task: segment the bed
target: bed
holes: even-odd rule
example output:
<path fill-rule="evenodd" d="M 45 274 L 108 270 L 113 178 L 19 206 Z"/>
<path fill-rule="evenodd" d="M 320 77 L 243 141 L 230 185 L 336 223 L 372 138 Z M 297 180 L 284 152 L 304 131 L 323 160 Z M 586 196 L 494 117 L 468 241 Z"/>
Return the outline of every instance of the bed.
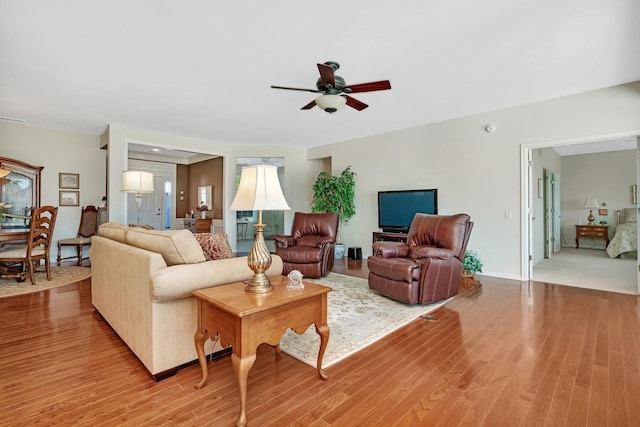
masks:
<path fill-rule="evenodd" d="M 637 251 L 637 212 L 636 208 L 626 208 L 618 212 L 618 224 L 615 230 L 615 233 L 606 249 L 607 254 L 612 258 L 620 257 L 621 254 Z"/>

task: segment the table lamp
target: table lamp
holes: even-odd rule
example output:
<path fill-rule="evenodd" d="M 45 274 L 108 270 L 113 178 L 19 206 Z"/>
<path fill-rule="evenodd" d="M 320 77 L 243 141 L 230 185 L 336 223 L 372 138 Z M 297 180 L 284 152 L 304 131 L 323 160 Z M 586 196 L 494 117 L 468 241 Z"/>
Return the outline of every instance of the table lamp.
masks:
<path fill-rule="evenodd" d="M 595 218 L 592 211 L 594 209 L 599 208 L 599 205 L 597 200 L 594 196 L 593 198 L 586 198 L 585 201 L 583 208 L 588 209 L 590 209 L 589 217 L 588 215 L 587 219 L 589 221 L 587 225 L 594 226 L 595 224 L 594 222 Z"/>
<path fill-rule="evenodd" d="M 149 172 L 137 171 L 124 171 L 122 179 L 122 192 L 133 193 L 135 194 L 136 217 L 137 215 L 136 224 L 139 225 L 139 217 L 142 201 L 142 193 L 153 193 L 154 189 L 153 174 Z"/>
<path fill-rule="evenodd" d="M 12 171 L 8 169 L 7 170 L 1 162 L 0 164 L 0 178 L 3 178 L 11 173 Z"/>
<path fill-rule="evenodd" d="M 258 210 L 258 221 L 255 225 L 256 231 L 255 240 L 247 259 L 247 264 L 254 274 L 247 284 L 245 291 L 255 293 L 265 293 L 273 290 L 273 286 L 264 272 L 271 266 L 272 258 L 263 236 L 262 210 L 290 210 L 281 188 L 277 172 L 277 167 L 268 165 L 243 166 L 238 190 L 230 208 L 233 211 L 248 211 Z"/>

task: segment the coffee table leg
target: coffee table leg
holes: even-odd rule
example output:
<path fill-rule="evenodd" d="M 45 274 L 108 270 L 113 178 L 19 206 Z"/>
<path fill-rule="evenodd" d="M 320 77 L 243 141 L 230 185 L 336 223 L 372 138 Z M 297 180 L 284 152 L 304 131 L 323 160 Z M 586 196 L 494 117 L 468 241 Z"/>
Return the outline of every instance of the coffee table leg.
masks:
<path fill-rule="evenodd" d="M 202 378 L 200 382 L 194 388 L 199 389 L 203 387 L 207 379 L 208 375 L 208 371 L 206 362 L 206 358 L 204 350 L 204 344 L 209 336 L 207 332 L 196 331 L 194 338 L 195 347 L 197 352 L 198 358 L 202 372 Z"/>
<path fill-rule="evenodd" d="M 240 395 L 241 406 L 240 410 L 240 414 L 236 425 L 240 427 L 245 426 L 247 421 L 246 414 L 247 381 L 249 372 L 256 359 L 256 353 L 251 354 L 243 357 L 239 357 L 234 353 L 232 353 L 231 360 L 237 379 Z"/>
<path fill-rule="evenodd" d="M 328 375 L 326 375 L 322 369 L 322 360 L 329 340 L 330 330 L 328 325 L 323 325 L 319 327 L 316 325 L 316 331 L 320 337 L 321 341 L 318 356 L 317 363 L 317 367 L 318 373 L 321 379 L 326 380 L 328 379 Z"/>

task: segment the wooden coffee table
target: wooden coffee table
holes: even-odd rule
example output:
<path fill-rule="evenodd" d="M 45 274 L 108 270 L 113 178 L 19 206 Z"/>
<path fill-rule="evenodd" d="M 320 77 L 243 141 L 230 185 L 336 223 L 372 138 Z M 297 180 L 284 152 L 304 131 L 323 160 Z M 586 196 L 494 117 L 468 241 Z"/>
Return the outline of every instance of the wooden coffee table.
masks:
<path fill-rule="evenodd" d="M 237 425 L 243 427 L 246 423 L 246 403 L 248 374 L 255 361 L 258 346 L 263 343 L 270 344 L 276 348 L 276 357 L 280 356 L 279 342 L 288 328 L 292 328 L 299 334 L 304 333 L 312 323 L 321 339 L 317 363 L 317 371 L 321 379 L 325 380 L 329 377 L 322 371 L 322 359 L 328 343 L 330 332 L 327 322 L 327 295 L 331 288 L 303 281 L 305 289 L 287 289 L 288 278 L 282 276 L 269 278 L 274 286 L 274 291 L 262 294 L 245 292 L 245 282 L 240 282 L 194 291 L 193 295 L 197 298 L 198 316 L 198 328 L 194 337 L 195 345 L 202 372 L 202 380 L 195 386 L 198 390 L 205 385 L 208 375 L 204 345 L 207 338 L 219 335 L 222 347 L 232 346 L 233 350 L 231 358 L 239 387 L 241 407 Z"/>

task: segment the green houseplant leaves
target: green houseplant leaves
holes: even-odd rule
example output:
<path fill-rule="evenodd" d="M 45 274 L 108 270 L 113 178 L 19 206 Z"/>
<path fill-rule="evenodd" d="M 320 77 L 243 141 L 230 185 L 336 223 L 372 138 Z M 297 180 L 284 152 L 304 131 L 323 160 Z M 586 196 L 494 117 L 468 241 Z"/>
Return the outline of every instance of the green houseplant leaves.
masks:
<path fill-rule="evenodd" d="M 318 176 L 313 186 L 313 199 L 311 208 L 313 213 L 328 212 L 333 212 L 338 213 L 339 219 L 339 224 L 336 241 L 339 243 L 343 224 L 349 221 L 356 214 L 354 200 L 355 190 L 355 179 L 356 173 L 351 170 L 351 166 L 348 166 L 340 175 L 334 176 L 326 172 L 321 172 Z"/>
<path fill-rule="evenodd" d="M 463 271 L 467 271 L 471 275 L 473 275 L 477 272 L 482 272 L 483 265 L 477 253 L 471 250 L 467 250 L 465 253 L 462 264 Z"/>

